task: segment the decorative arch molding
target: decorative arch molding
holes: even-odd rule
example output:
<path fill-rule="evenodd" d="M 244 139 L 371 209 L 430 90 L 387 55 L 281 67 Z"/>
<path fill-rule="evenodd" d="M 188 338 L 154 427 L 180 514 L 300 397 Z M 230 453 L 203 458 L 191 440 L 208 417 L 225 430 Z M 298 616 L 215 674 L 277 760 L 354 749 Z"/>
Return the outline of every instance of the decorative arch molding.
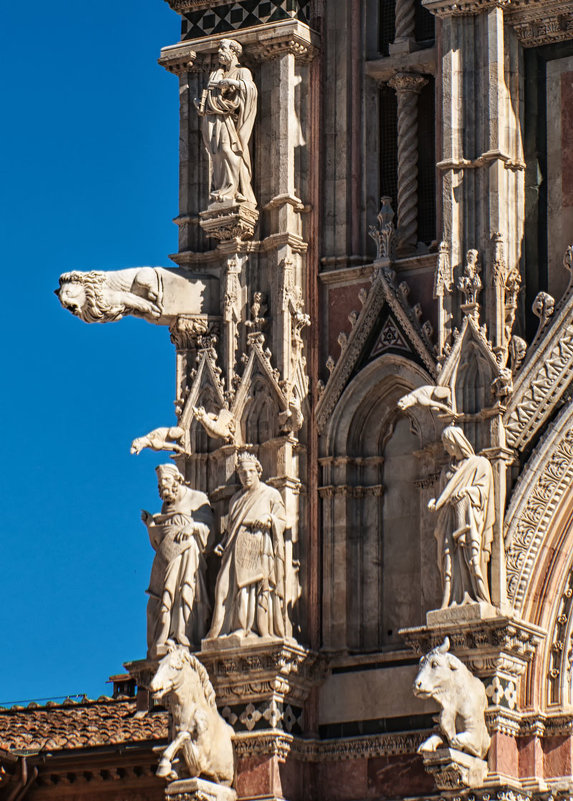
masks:
<path fill-rule="evenodd" d="M 507 556 L 507 586 L 508 600 L 516 613 L 523 617 L 529 601 L 533 578 L 542 548 L 553 525 L 562 500 L 573 481 L 573 405 L 571 401 L 563 410 L 532 453 L 513 491 L 506 516 L 505 540 L 508 545 Z"/>
<path fill-rule="evenodd" d="M 333 650 L 375 651 L 388 646 L 403 647 L 397 631 L 414 620 L 421 623 L 426 610 L 436 599 L 437 573 L 428 580 L 423 578 L 422 564 L 435 561 L 435 544 L 431 533 L 433 526 L 426 518 L 425 506 L 438 476 L 435 451 L 441 425 L 428 408 L 416 407 L 406 417 L 397 407 L 397 400 L 413 389 L 431 383 L 431 376 L 419 365 L 399 355 L 386 353 L 367 364 L 351 381 L 342 394 L 320 438 L 320 456 L 321 480 L 319 488 L 323 541 L 323 646 Z M 421 479 L 420 507 L 404 504 L 405 491 Z M 425 580 L 428 586 L 427 592 L 419 589 Z"/>
<path fill-rule="evenodd" d="M 433 384 L 434 380 L 429 372 L 407 358 L 394 354 L 384 354 L 365 366 L 352 380 L 345 389 L 331 415 L 320 438 L 321 446 L 321 455 L 345 455 L 351 441 L 350 432 L 355 423 L 357 414 L 364 417 L 367 409 L 371 409 L 382 397 L 391 395 L 397 398 L 421 386 Z M 432 442 L 440 436 L 434 418 L 428 408 L 415 407 L 409 411 L 415 426 L 428 433 L 424 438 Z M 393 414 L 396 410 L 395 405 L 388 405 L 388 413 Z"/>

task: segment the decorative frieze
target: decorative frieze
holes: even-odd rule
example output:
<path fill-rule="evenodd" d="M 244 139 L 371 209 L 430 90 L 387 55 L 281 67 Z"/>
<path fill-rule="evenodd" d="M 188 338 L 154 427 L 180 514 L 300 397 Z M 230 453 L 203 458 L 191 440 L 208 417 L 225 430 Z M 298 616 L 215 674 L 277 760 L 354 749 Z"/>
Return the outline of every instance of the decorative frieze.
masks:
<path fill-rule="evenodd" d="M 192 0 L 170 0 L 170 5 L 183 16 L 182 39 L 186 40 L 219 34 L 228 34 L 243 29 L 291 19 L 296 19 L 308 24 L 310 17 L 310 0 L 241 0 L 234 2 L 203 3 L 200 7 Z"/>

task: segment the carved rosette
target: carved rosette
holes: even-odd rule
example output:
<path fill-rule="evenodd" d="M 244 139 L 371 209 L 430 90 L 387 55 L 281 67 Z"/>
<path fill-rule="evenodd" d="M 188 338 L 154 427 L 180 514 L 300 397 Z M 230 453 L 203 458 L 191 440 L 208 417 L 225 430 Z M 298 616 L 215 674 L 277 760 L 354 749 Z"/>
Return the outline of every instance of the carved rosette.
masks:
<path fill-rule="evenodd" d="M 415 250 L 417 245 L 418 187 L 418 96 L 427 81 L 425 77 L 417 73 L 399 72 L 389 80 L 389 85 L 396 91 L 398 104 L 398 251 Z"/>

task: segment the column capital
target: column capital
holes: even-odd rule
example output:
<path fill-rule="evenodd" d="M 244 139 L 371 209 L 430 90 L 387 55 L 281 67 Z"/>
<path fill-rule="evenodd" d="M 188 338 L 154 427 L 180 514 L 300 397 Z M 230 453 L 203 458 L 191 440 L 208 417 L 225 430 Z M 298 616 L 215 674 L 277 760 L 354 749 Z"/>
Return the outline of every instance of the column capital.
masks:
<path fill-rule="evenodd" d="M 412 93 L 419 94 L 428 81 L 426 77 L 418 73 L 412 72 L 398 72 L 388 81 L 388 85 L 395 90 L 398 94 L 403 93 Z"/>
<path fill-rule="evenodd" d="M 470 15 L 475 15 L 492 8 L 499 8 L 503 9 L 512 5 L 512 0 L 458 0 L 458 2 L 452 2 L 452 0 L 423 0 L 422 5 L 433 14 L 440 17 Z"/>

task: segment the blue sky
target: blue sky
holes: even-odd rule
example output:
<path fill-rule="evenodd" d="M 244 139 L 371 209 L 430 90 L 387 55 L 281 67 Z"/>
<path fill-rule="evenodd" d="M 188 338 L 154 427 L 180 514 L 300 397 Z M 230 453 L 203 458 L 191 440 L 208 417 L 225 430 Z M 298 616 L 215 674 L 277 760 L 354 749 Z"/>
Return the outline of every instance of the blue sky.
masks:
<path fill-rule="evenodd" d="M 4 3 L 1 39 L 3 98 L 0 231 L 4 258 L 2 436 L 1 594 L 0 621 L 4 655 L 0 663 L 0 704 L 83 692 L 94 698 L 110 691 L 106 677 L 122 670 L 122 662 L 145 656 L 145 595 L 153 553 L 139 517 L 140 509 L 159 510 L 154 467 L 162 458 L 146 451 L 138 457 L 129 455 L 130 440 L 157 426 L 174 424 L 174 350 L 166 330 L 132 318 L 108 325 L 86 325 L 62 309 L 53 293 L 60 273 L 72 269 L 107 269 L 141 265 L 170 265 L 168 254 L 176 251 L 178 140 L 178 81 L 156 64 L 160 48 L 179 40 L 179 18 L 163 0 L 99 0 L 89 5 L 59 0 L 34 7 L 16 2 Z"/>

